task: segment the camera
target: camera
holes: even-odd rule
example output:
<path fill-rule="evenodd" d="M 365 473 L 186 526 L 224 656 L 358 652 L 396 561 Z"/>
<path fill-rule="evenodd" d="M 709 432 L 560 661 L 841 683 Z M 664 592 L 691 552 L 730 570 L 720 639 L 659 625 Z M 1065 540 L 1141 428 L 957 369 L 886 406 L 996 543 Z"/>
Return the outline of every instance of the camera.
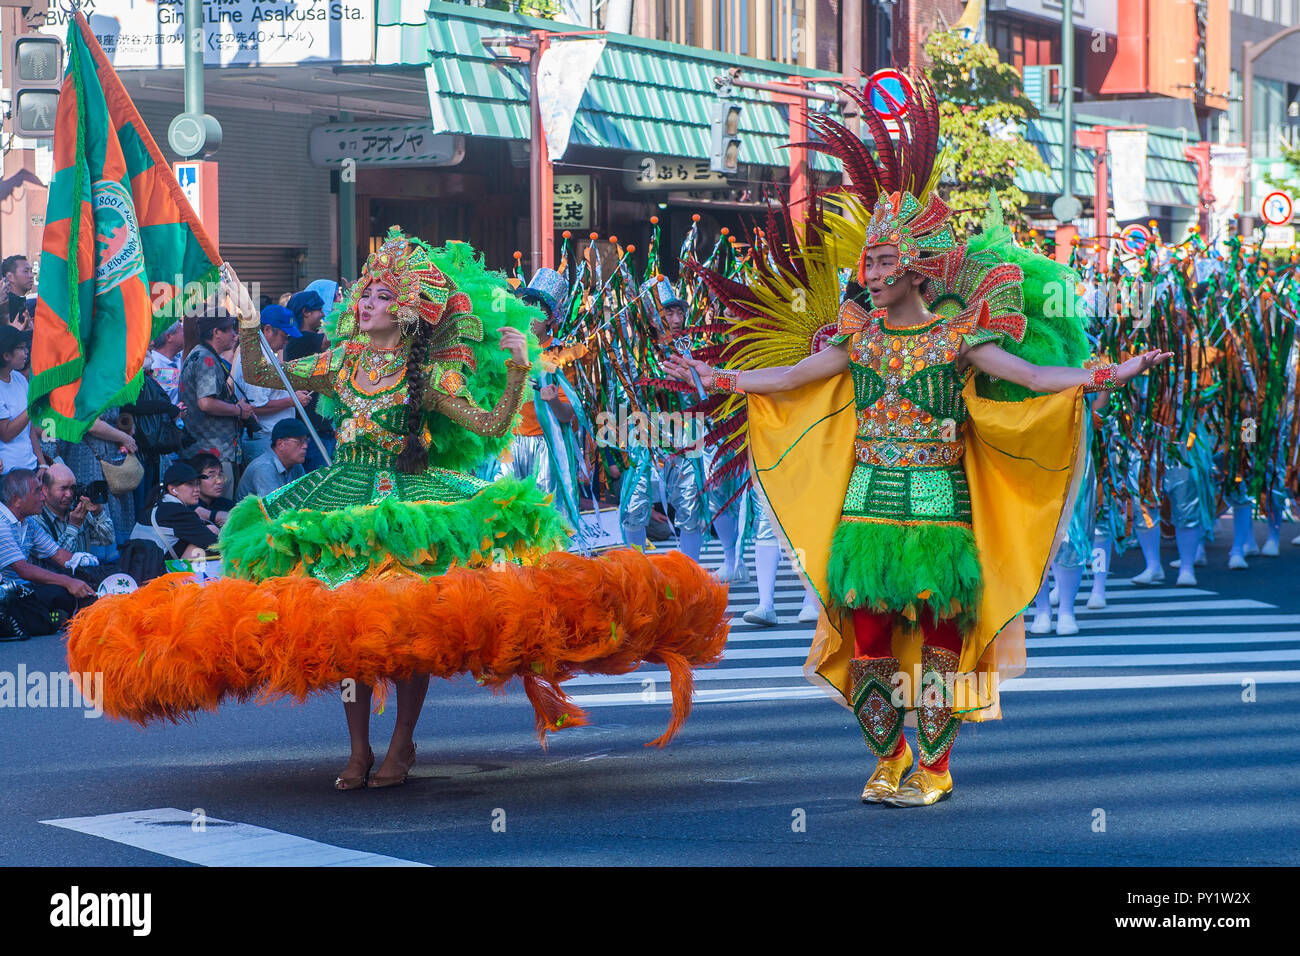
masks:
<path fill-rule="evenodd" d="M 73 490 L 73 507 L 83 497 L 88 498 L 91 503 L 100 505 L 107 504 L 109 496 L 109 491 L 107 481 L 102 479 L 83 484 L 76 485 Z"/>

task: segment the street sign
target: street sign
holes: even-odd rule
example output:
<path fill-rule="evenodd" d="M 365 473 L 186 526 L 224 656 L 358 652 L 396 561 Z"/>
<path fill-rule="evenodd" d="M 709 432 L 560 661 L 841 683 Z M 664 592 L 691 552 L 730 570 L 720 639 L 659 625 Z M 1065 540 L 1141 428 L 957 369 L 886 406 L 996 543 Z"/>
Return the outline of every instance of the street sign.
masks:
<path fill-rule="evenodd" d="M 1265 227 L 1264 232 L 1262 247 L 1268 249 L 1289 249 L 1295 246 L 1296 232 L 1295 227 L 1287 225 L 1270 225 Z"/>
<path fill-rule="evenodd" d="M 1059 223 L 1071 223 L 1081 215 L 1083 207 L 1081 202 L 1075 196 L 1060 196 L 1052 203 L 1052 215 Z"/>
<path fill-rule="evenodd" d="M 1270 225 L 1282 225 L 1289 222 L 1292 217 L 1293 205 L 1291 197 L 1286 192 L 1276 191 L 1266 195 L 1261 205 L 1262 218 Z"/>
<path fill-rule="evenodd" d="M 1139 224 L 1133 224 L 1124 228 L 1121 232 L 1121 241 L 1125 251 L 1139 255 L 1144 253 L 1151 240 L 1151 233 L 1147 228 Z"/>
<path fill-rule="evenodd" d="M 898 119 L 906 115 L 915 96 L 915 90 L 906 75 L 897 69 L 888 68 L 875 71 L 868 80 L 864 91 L 870 104 L 887 119 Z"/>

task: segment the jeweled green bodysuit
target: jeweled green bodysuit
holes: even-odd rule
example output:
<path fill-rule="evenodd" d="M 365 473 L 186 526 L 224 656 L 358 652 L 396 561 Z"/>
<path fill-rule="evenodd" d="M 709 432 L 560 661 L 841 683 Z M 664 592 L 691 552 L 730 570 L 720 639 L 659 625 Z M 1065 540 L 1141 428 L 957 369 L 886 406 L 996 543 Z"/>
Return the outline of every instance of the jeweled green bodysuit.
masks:
<path fill-rule="evenodd" d="M 532 482 L 504 478 L 493 484 L 463 473 L 433 466 L 417 474 L 401 473 L 394 467 L 407 433 L 408 392 L 405 372 L 389 386 L 370 393 L 356 385 L 362 346 L 353 343 L 286 366 L 293 387 L 315 391 L 336 399 L 337 448 L 332 466 L 312 472 L 261 499 L 251 498 L 238 503 L 222 533 L 221 546 L 227 573 L 255 580 L 303 572 L 334 586 L 370 572 L 389 568 L 427 575 L 442 573 L 452 566 L 484 566 L 499 560 L 523 559 L 563 547 L 566 535 L 558 514 Z M 503 397 L 491 411 L 479 408 L 464 395 L 453 394 L 464 379 L 444 378 L 426 385 L 424 416 L 443 415 L 480 434 L 505 435 L 520 403 L 527 372 L 511 367 Z M 247 381 L 271 387 L 282 384 L 262 354 L 255 330 L 242 330 L 241 345 Z"/>
<path fill-rule="evenodd" d="M 971 523 L 970 494 L 963 462 L 963 426 L 967 418 L 957 360 L 963 342 L 974 344 L 987 340 L 983 331 L 967 331 L 942 316 L 928 324 L 908 329 L 888 329 L 883 309 L 869 314 L 854 302 L 846 302 L 833 344 L 848 344 L 857 420 L 855 463 L 831 549 L 829 575 L 831 592 L 842 606 L 900 612 L 912 618 L 928 604 L 939 617 L 969 620 L 979 596 L 980 572 Z"/>

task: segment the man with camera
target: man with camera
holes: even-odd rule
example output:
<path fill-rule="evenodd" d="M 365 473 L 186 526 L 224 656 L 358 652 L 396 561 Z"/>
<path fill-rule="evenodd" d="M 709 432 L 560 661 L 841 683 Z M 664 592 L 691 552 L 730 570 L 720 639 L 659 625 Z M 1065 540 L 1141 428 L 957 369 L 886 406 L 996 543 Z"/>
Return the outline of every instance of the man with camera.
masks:
<path fill-rule="evenodd" d="M 35 635 L 52 633 L 59 625 L 61 616 L 71 616 L 85 602 L 92 601 L 96 593 L 90 585 L 74 576 L 78 567 L 98 565 L 98 560 L 86 552 L 72 552 L 63 547 L 38 525 L 25 520 L 42 512 L 46 494 L 44 486 L 33 470 L 15 467 L 0 479 L 0 571 L 3 576 L 0 587 L 4 599 L 0 606 L 0 640 L 24 640 Z M 51 570 L 36 562 L 42 559 L 70 572 L 66 574 Z"/>
<path fill-rule="evenodd" d="M 87 486 L 79 486 L 71 469 L 58 461 L 42 473 L 46 497 L 45 504 L 40 513 L 27 520 L 38 524 L 64 549 L 70 552 L 84 552 L 105 554 L 113 548 L 115 542 L 114 527 L 111 517 L 104 508 L 108 498 L 108 487 L 105 481 L 92 482 Z"/>

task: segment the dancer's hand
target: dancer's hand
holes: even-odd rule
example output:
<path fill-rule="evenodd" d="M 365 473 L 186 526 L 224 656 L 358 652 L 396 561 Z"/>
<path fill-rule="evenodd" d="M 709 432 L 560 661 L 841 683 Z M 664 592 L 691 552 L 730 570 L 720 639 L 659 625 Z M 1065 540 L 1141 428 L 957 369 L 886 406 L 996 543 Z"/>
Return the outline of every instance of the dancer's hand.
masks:
<path fill-rule="evenodd" d="M 1119 382 L 1126 383 L 1144 373 L 1149 369 L 1165 362 L 1174 356 L 1172 352 L 1162 352 L 1158 350 L 1151 350 L 1135 356 L 1119 365 L 1116 370 L 1116 377 Z"/>
<path fill-rule="evenodd" d="M 692 382 L 691 371 L 692 367 L 698 374 L 702 385 L 707 389 L 713 385 L 714 369 L 704 362 L 675 354 L 670 354 L 666 359 L 664 365 L 665 372 L 670 378 L 684 382 Z"/>
<path fill-rule="evenodd" d="M 515 327 L 507 326 L 500 329 L 500 347 L 509 352 L 512 359 L 519 364 L 529 364 L 527 349 L 527 341 L 525 335 Z"/>
<path fill-rule="evenodd" d="M 227 312 L 238 316 L 241 328 L 254 328 L 260 326 L 260 313 L 252 299 L 247 287 L 242 283 L 229 263 L 224 263 L 221 270 L 221 291 Z"/>

